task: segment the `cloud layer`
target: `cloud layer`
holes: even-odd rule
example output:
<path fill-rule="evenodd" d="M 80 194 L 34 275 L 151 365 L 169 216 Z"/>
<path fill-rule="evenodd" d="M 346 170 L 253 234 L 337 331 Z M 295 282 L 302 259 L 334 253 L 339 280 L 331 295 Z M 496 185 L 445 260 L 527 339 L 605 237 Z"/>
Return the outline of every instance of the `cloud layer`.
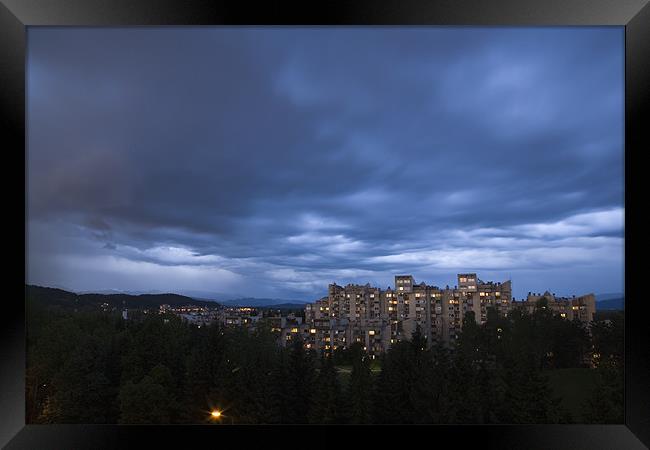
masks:
<path fill-rule="evenodd" d="M 477 271 L 483 279 L 513 279 L 515 294 L 549 289 L 558 293 L 622 292 L 624 211 L 623 152 L 623 28 L 274 28 L 232 28 L 30 29 L 28 56 L 28 282 L 79 289 L 196 290 L 311 300 L 324 294 L 328 282 L 369 282 L 386 287 L 396 273 L 413 273 L 416 279 L 440 285 L 452 284 L 457 271 Z"/>

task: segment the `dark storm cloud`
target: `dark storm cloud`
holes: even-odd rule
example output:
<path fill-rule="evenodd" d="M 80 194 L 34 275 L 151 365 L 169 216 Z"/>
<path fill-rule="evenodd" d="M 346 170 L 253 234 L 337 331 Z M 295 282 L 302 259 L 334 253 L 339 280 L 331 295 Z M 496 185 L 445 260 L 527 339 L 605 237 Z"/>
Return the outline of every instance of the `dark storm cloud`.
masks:
<path fill-rule="evenodd" d="M 90 289 L 246 290 L 247 295 L 279 295 L 300 298 L 321 294 L 329 281 L 388 283 L 393 273 L 412 271 L 417 278 L 440 284 L 452 283 L 455 271 L 474 270 L 501 279 L 511 274 L 521 290 L 613 291 L 622 290 L 623 164 L 623 31 L 617 28 L 408 28 L 127 29 L 42 29 L 29 30 L 28 122 L 29 279 L 36 282 Z"/>

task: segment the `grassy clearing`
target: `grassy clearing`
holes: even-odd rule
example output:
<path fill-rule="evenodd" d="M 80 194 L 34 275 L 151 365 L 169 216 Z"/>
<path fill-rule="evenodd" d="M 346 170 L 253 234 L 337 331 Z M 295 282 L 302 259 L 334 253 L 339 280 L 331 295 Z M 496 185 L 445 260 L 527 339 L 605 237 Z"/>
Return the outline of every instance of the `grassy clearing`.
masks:
<path fill-rule="evenodd" d="M 344 365 L 342 366 L 336 366 L 340 382 L 342 386 L 347 387 L 349 383 L 352 370 L 352 365 Z M 381 368 L 378 359 L 371 362 L 370 368 L 372 376 L 377 376 L 381 370 Z"/>

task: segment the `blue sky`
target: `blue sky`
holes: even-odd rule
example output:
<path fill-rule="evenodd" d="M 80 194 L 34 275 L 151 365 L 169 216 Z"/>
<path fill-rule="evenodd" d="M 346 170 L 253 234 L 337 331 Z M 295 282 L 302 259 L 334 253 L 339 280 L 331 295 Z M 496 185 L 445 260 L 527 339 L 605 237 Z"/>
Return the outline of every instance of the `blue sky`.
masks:
<path fill-rule="evenodd" d="M 28 282 L 77 290 L 196 291 L 313 300 L 325 294 L 328 283 L 366 282 L 386 288 L 398 273 L 412 273 L 417 280 L 441 286 L 454 285 L 456 273 L 474 271 L 484 280 L 501 281 L 512 278 L 515 297 L 547 289 L 558 294 L 623 292 L 624 196 L 624 31 L 622 27 L 547 28 L 385 27 L 360 28 L 30 28 L 28 36 Z"/>

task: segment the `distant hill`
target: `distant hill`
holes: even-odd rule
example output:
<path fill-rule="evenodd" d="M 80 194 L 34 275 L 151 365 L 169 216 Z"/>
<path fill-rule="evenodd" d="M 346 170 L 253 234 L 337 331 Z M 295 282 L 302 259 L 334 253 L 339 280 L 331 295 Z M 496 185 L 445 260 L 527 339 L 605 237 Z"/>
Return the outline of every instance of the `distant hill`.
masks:
<path fill-rule="evenodd" d="M 596 304 L 596 310 L 624 310 L 624 297 L 620 298 L 614 298 L 605 300 L 597 301 Z"/>
<path fill-rule="evenodd" d="M 213 307 L 219 303 L 212 301 L 199 300 L 189 297 L 171 293 L 134 295 L 126 294 L 108 294 L 94 293 L 78 294 L 60 289 L 30 285 L 26 285 L 26 298 L 28 302 L 32 302 L 47 306 L 70 307 L 99 306 L 104 303 L 117 308 L 125 307 L 130 308 L 156 308 L 163 304 L 168 304 L 171 306 L 180 306 L 187 305 Z"/>
<path fill-rule="evenodd" d="M 283 303 L 279 304 L 276 304 L 264 306 L 260 306 L 257 308 L 264 309 L 275 309 L 290 310 L 301 309 L 301 310 L 305 308 L 306 303 Z"/>
<path fill-rule="evenodd" d="M 303 302 L 294 300 L 264 298 L 255 298 L 252 297 L 248 298 L 242 298 L 229 300 L 221 302 L 224 306 L 238 306 L 261 307 L 276 307 L 280 306 L 284 308 L 303 308 L 307 302 Z"/>
<path fill-rule="evenodd" d="M 624 293 L 603 293 L 596 295 L 596 310 L 624 310 Z"/>

